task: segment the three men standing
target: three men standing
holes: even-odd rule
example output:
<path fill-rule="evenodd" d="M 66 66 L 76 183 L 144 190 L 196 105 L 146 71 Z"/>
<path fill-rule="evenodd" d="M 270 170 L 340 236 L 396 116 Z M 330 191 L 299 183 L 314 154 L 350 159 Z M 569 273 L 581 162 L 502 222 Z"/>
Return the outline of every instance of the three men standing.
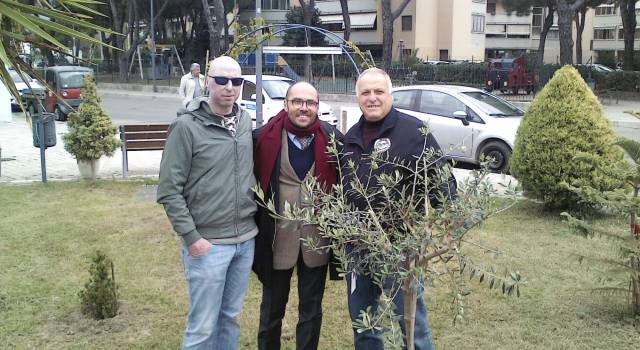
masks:
<path fill-rule="evenodd" d="M 190 67 L 190 72 L 181 77 L 180 86 L 178 91 L 181 99 L 182 99 L 182 105 L 185 106 L 192 100 L 199 97 L 204 95 L 205 79 L 204 75 L 200 74 L 200 65 L 197 63 L 192 63 Z"/>
<path fill-rule="evenodd" d="M 297 270 L 299 303 L 298 310 L 299 317 L 296 329 L 296 348 L 308 350 L 318 348 L 322 317 L 322 302 L 329 259 L 328 249 L 312 250 L 300 240 L 311 238 L 317 242 L 317 247 L 328 246 L 328 240 L 320 236 L 315 226 L 303 225 L 299 222 L 289 223 L 273 219 L 267 209 L 259 207 L 257 217 L 260 233 L 256 240 L 256 250 L 253 268 L 263 285 L 263 295 L 260 311 L 260 323 L 258 337 L 258 348 L 262 350 L 280 349 L 281 328 L 290 289 L 290 280 L 295 266 Z M 285 202 L 300 206 L 305 205 L 303 183 L 307 177 L 315 176 L 328 192 L 337 180 L 336 164 L 331 161 L 331 155 L 326 154 L 326 147 L 332 134 L 338 134 L 337 130 L 317 117 L 319 97 L 315 88 L 307 82 L 297 82 L 288 89 L 284 103 L 284 109 L 264 126 L 254 132 L 256 176 L 266 199 L 273 198 L 278 213 L 284 213 Z"/>
<path fill-rule="evenodd" d="M 240 66 L 233 58 L 223 56 L 213 60 L 209 72 L 208 86 L 211 96 L 196 98 L 178 111 L 178 117 L 171 125 L 161 161 L 157 201 L 162 204 L 176 232 L 183 240 L 182 255 L 190 302 L 187 327 L 184 336 L 183 349 L 237 349 L 240 331 L 237 319 L 244 300 L 254 255 L 254 238 L 258 232 L 254 218 L 257 209 L 252 189 L 256 183 L 253 171 L 252 146 L 252 126 L 251 117 L 234 103 L 239 95 L 242 82 Z"/>

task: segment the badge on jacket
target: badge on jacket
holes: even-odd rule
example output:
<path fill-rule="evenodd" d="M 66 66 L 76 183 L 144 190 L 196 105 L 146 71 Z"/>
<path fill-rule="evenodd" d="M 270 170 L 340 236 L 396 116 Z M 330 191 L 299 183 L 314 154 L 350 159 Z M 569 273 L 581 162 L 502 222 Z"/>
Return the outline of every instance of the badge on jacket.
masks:
<path fill-rule="evenodd" d="M 387 151 L 391 146 L 391 142 L 389 138 L 380 138 L 375 141 L 374 146 L 374 150 L 379 153 L 381 153 Z"/>

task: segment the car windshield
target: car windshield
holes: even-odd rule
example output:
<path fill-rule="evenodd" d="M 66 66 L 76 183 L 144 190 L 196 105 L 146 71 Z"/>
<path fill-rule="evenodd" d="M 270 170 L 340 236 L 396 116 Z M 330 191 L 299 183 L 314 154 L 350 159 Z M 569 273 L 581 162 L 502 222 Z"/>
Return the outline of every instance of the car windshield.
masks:
<path fill-rule="evenodd" d="M 593 66 L 596 71 L 609 72 L 613 72 L 614 70 L 606 66 L 598 64 L 593 65 Z"/>
<path fill-rule="evenodd" d="M 23 80 L 17 72 L 13 70 L 9 70 L 11 78 L 12 79 L 14 83 L 21 83 L 25 82 Z"/>
<path fill-rule="evenodd" d="M 497 117 L 501 117 L 522 116 L 524 113 L 519 109 L 514 106 L 507 103 L 503 101 L 492 95 L 483 92 L 475 91 L 471 91 L 469 92 L 463 92 L 463 94 L 472 98 L 476 100 L 478 105 L 483 111 L 491 116 Z"/>
<path fill-rule="evenodd" d="M 263 88 L 271 99 L 279 99 L 284 100 L 286 97 L 286 93 L 292 82 L 291 80 L 263 80 L 262 85 L 263 83 Z"/>
<path fill-rule="evenodd" d="M 92 73 L 88 71 L 71 71 L 67 72 L 59 72 L 60 82 L 60 88 L 79 88 L 84 87 L 84 77 L 87 75 L 91 75 Z"/>

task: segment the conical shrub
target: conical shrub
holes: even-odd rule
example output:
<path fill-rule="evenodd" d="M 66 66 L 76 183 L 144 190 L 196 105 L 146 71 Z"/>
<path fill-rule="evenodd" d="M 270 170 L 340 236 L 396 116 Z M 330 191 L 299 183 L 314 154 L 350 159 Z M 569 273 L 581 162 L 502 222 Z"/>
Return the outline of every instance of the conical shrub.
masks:
<path fill-rule="evenodd" d="M 64 148 L 78 160 L 83 160 L 87 161 L 100 159 L 103 155 L 111 156 L 119 146 L 120 142 L 115 136 L 117 133 L 117 129 L 100 105 L 101 101 L 100 97 L 97 95 L 96 86 L 91 76 L 85 76 L 85 86 L 82 93 L 82 100 L 77 112 L 70 114 L 68 124 L 68 133 L 63 137 L 64 143 Z"/>
<path fill-rule="evenodd" d="M 614 171 L 623 159 L 623 153 L 614 143 L 616 137 L 611 125 L 604 113 L 602 106 L 576 70 L 570 66 L 565 66 L 556 72 L 553 77 L 530 105 L 518 130 L 510 166 L 511 173 L 519 180 L 527 196 L 543 201 L 547 207 L 562 209 L 580 209 L 589 204 L 581 201 L 580 197 L 567 188 L 567 184 L 577 187 L 588 186 L 601 191 L 613 190 L 624 185 L 622 176 Z"/>

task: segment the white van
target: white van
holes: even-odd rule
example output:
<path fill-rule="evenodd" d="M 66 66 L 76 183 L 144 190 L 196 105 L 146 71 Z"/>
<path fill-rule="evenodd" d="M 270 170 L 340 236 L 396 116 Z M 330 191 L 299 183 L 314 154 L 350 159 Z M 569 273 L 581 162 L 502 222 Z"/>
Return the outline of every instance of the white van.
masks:
<path fill-rule="evenodd" d="M 265 123 L 283 109 L 285 99 L 287 90 L 294 81 L 288 78 L 284 77 L 269 75 L 262 75 L 263 101 L 263 123 Z M 256 89 L 255 85 L 256 79 L 256 75 L 243 75 L 244 81 L 242 86 L 241 93 L 237 101 L 240 107 L 244 109 L 250 114 L 255 126 L 256 94 Z M 320 102 L 318 111 L 318 115 L 320 119 L 333 125 L 337 125 L 337 119 L 328 104 Z"/>

